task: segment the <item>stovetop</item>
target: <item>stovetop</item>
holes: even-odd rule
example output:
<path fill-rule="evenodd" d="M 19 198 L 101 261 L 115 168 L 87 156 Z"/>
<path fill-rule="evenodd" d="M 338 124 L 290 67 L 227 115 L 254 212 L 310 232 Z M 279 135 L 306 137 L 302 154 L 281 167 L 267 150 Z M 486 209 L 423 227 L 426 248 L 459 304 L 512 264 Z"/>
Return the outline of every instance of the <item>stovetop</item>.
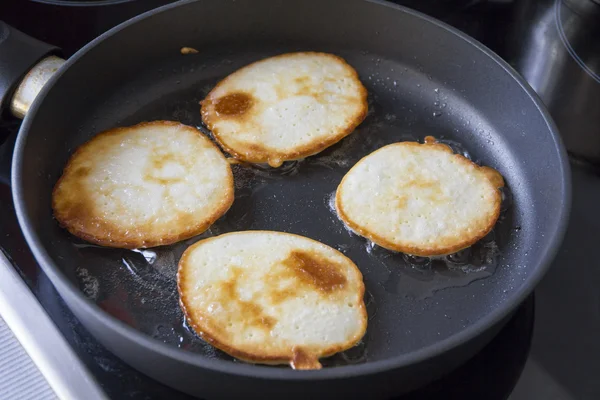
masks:
<path fill-rule="evenodd" d="M 561 400 L 600 399 L 600 340 L 600 271 L 595 260 L 596 232 L 600 230 L 600 176 L 585 166 L 572 161 L 573 199 L 571 218 L 564 242 L 551 269 L 532 295 L 521 305 L 511 320 L 491 343 L 466 364 L 445 377 L 418 391 L 401 398 L 412 400 L 450 398 L 500 400 L 550 399 Z M 35 261 L 23 239 L 16 219 L 9 186 L 0 182 L 0 247 L 9 257 L 21 275 L 69 343 L 111 399 L 186 399 L 190 397 L 175 391 L 135 371 L 110 353 L 91 336 L 68 309 Z M 0 15 L 3 20 L 31 35 L 60 46 L 67 57 L 98 34 L 134 15 L 171 1 L 157 0 L 109 1 L 3 0 L 0 6 Z M 456 0 L 432 1 L 394 1 L 443 20 L 471 35 L 502 55 L 502 48 L 512 1 L 460 1 Z M 21 124 L 18 120 L 6 119 L 0 123 L 0 163 L 9 162 L 11 142 Z"/>

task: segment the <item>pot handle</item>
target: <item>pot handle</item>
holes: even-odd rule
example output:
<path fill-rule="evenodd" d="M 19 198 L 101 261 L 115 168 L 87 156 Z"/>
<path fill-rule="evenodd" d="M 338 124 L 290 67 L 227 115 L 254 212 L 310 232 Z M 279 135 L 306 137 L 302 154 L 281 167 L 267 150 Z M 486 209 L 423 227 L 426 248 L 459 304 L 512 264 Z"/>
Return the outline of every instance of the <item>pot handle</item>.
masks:
<path fill-rule="evenodd" d="M 29 36 L 1 21 L 0 22 L 0 112 L 3 116 L 5 111 L 8 107 L 11 113 L 18 118 L 23 118 L 37 95 L 43 86 L 65 61 L 58 57 L 59 49 Z"/>

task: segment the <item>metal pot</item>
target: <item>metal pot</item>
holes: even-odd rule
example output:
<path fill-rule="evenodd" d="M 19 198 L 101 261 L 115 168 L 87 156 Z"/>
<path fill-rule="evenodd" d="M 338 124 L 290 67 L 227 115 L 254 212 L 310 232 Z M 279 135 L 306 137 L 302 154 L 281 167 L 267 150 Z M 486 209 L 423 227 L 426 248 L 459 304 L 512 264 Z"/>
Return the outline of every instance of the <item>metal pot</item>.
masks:
<path fill-rule="evenodd" d="M 516 3 L 513 23 L 505 47 L 503 56 L 521 73 L 546 104 L 560 131 L 568 151 L 573 155 L 600 166 L 600 42 L 600 0 L 521 0 Z"/>

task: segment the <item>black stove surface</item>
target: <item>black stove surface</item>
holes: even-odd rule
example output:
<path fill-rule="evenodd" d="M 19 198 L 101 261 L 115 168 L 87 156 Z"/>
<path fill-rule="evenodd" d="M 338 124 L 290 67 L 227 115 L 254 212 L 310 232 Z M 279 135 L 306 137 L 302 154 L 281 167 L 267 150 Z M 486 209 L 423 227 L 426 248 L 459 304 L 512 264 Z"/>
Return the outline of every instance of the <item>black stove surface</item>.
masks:
<path fill-rule="evenodd" d="M 600 229 L 600 177 L 578 164 L 573 164 L 573 208 L 566 238 L 553 266 L 534 294 L 526 300 L 494 340 L 465 365 L 435 383 L 401 398 L 411 400 L 461 399 L 512 400 L 538 399 L 575 400 L 600 399 L 600 343 L 596 338 L 600 337 L 600 271 L 596 266 L 594 251 L 597 246 L 594 233 Z M 111 399 L 190 399 L 190 397 L 175 391 L 133 370 L 109 352 L 92 337 L 72 314 L 38 266 L 25 243 L 17 223 L 9 187 L 0 182 L 0 246 L 13 262 L 46 310 Z M 0 16 L 6 22 L 31 35 L 61 47 L 65 58 L 99 34 L 122 21 L 144 11 L 173 1 L 163 0 L 70 1 L 50 0 L 1 0 Z M 506 28 L 505 18 L 510 14 L 511 1 L 407 0 L 395 1 L 445 21 L 471 35 L 501 54 Z M 17 119 L 6 119 L 0 123 L 0 164 L 9 162 L 11 145 L 21 122 Z"/>

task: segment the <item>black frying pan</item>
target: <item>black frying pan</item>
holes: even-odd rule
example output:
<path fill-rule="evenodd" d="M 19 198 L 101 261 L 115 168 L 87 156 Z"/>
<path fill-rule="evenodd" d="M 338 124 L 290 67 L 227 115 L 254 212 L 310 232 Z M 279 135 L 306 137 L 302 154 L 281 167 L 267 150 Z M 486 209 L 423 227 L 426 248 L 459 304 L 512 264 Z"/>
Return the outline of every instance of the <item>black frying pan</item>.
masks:
<path fill-rule="evenodd" d="M 123 360 L 156 379 L 188 393 L 208 398 L 259 395 L 265 398 L 387 397 L 407 392 L 458 366 L 488 342 L 545 273 L 562 239 L 570 204 L 570 181 L 566 155 L 552 120 L 531 89 L 509 66 L 477 42 L 447 26 L 411 10 L 376 1 L 203 0 L 179 2 L 139 16 L 102 35 L 69 59 L 38 96 L 23 122 L 16 145 L 12 169 L 12 186 L 20 224 L 35 256 L 73 312 L 98 339 Z M 250 365 L 236 361 L 202 342 L 186 327 L 178 307 L 175 279 L 176 264 L 183 249 L 198 238 L 170 247 L 135 252 L 86 246 L 58 227 L 51 214 L 50 192 L 73 149 L 101 130 L 147 120 L 170 119 L 202 127 L 198 103 L 219 79 L 245 64 L 264 57 L 296 50 L 316 50 L 338 53 L 357 69 L 369 92 L 370 113 L 355 133 L 325 152 L 277 170 L 235 167 L 236 200 L 230 211 L 201 237 L 239 229 L 268 229 L 299 233 L 340 249 L 360 266 L 365 278 L 369 317 L 368 333 L 360 346 L 324 362 L 327 368 L 317 371 L 295 371 L 288 368 Z M 363 155 L 394 141 L 422 139 L 433 134 L 483 164 L 494 167 L 504 175 L 508 188 L 502 216 L 494 232 L 467 252 L 456 255 L 449 262 L 429 262 L 369 247 L 366 241 L 345 231 L 327 204 L 344 173 Z M 15 44 L 10 35 L 0 46 L 3 58 Z M 199 54 L 180 55 L 183 45 L 199 49 Z M 5 76 L 16 75 L 9 62 Z"/>

